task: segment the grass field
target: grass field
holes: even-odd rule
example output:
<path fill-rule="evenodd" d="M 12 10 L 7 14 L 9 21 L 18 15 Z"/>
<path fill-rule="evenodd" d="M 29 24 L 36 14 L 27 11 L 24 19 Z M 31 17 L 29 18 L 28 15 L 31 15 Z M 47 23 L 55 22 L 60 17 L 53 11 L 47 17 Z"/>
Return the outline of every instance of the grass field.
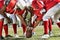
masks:
<path fill-rule="evenodd" d="M 18 28 L 18 35 L 21 37 L 17 38 L 13 38 L 15 37 L 10 38 L 6 38 L 3 40 L 60 40 L 60 29 L 55 25 L 53 25 L 53 32 L 54 36 L 47 39 L 41 39 L 41 37 L 43 34 L 43 26 L 37 26 L 35 29 L 36 35 L 33 35 L 32 38 L 27 38 L 23 37 L 22 28 Z M 13 36 L 13 32 L 12 28 L 9 28 L 9 34 Z M 4 32 L 3 33 L 4 35 Z"/>

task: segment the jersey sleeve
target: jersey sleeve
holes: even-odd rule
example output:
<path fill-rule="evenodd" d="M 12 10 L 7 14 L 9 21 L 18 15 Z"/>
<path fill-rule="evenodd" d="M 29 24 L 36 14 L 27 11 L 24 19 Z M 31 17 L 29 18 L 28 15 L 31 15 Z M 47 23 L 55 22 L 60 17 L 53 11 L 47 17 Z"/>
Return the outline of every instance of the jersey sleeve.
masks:
<path fill-rule="evenodd" d="M 56 2 L 60 2 L 60 0 L 53 0 Z"/>

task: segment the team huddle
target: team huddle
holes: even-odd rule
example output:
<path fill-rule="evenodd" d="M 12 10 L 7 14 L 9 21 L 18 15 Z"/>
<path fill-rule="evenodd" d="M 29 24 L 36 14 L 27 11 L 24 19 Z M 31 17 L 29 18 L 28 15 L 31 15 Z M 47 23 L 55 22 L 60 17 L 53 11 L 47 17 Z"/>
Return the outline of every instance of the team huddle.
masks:
<path fill-rule="evenodd" d="M 44 29 L 44 33 L 43 34 L 45 35 L 42 35 L 42 38 L 50 38 L 48 37 L 52 36 L 52 18 L 54 21 L 58 26 L 60 29 L 60 20 L 59 22 L 60 14 L 59 16 L 60 10 L 60 0 L 0 0 L 0 38 L 3 39 L 2 32 L 3 27 L 4 27 L 5 35 L 5 37 L 10 37 L 12 36 L 8 34 L 8 24 L 12 23 L 14 33 L 14 37 L 18 37 L 17 32 L 17 25 L 16 20 L 17 22 L 16 16 L 18 16 L 21 21 L 21 25 L 23 30 L 23 35 L 24 33 L 25 37 L 29 38 L 33 36 L 32 35 L 34 28 L 36 28 L 40 21 L 43 20 Z M 30 15 L 30 19 L 29 19 L 27 23 L 26 21 L 26 17 L 28 13 L 32 14 Z M 53 18 L 51 17 L 54 16 Z"/>

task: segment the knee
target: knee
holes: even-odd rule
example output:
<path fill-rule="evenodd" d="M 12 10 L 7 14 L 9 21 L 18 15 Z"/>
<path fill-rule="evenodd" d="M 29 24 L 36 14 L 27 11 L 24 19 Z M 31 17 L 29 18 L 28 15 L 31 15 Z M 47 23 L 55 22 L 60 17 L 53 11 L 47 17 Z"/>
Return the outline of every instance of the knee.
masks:
<path fill-rule="evenodd" d="M 43 15 L 43 19 L 42 17 L 43 21 L 48 21 L 48 17 L 44 16 Z"/>

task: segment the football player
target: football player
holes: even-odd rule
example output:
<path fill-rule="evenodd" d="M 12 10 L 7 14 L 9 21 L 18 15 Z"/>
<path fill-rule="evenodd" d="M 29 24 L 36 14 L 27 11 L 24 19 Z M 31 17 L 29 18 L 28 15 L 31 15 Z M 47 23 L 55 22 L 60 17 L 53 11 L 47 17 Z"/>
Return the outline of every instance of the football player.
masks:
<path fill-rule="evenodd" d="M 48 24 L 49 26 L 48 19 L 50 18 L 56 14 L 60 14 L 58 12 L 60 9 L 60 7 L 59 0 L 42 0 L 44 3 L 46 11 L 47 10 L 48 10 L 44 16 L 43 15 L 44 27 L 44 36 L 43 34 L 42 38 L 48 38 L 49 37 L 48 32 Z M 55 22 L 57 22 L 56 20 Z M 58 16 L 57 15 L 57 17 L 58 17 Z M 56 18 L 56 17 L 55 16 L 55 18 Z"/>

